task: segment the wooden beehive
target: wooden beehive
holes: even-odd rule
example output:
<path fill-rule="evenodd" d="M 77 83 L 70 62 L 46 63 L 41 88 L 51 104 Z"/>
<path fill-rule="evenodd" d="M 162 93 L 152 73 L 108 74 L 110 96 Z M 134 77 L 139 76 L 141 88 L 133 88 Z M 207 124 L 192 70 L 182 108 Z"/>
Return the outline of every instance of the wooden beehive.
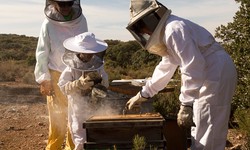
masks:
<path fill-rule="evenodd" d="M 86 129 L 87 141 L 84 145 L 85 149 L 113 149 L 114 146 L 117 149 L 132 149 L 133 144 L 133 140 L 136 134 L 146 139 L 147 147 L 156 147 L 164 149 L 165 145 L 165 140 L 163 134 L 164 119 L 158 114 L 145 114 L 141 115 L 135 114 L 131 114 L 129 115 L 124 115 L 102 116 L 94 116 L 88 119 L 83 125 Z"/>
<path fill-rule="evenodd" d="M 139 111 L 131 111 L 124 115 L 97 116 L 93 116 L 86 121 L 83 126 L 86 130 L 87 141 L 85 142 L 84 147 L 86 150 L 115 149 L 121 150 L 122 149 L 133 149 L 133 140 L 136 134 L 145 138 L 147 145 L 146 149 L 156 149 L 154 148 L 165 150 L 163 149 L 171 150 L 182 149 L 186 149 L 186 138 L 184 133 L 178 126 L 175 119 L 171 119 L 165 118 L 158 114 L 152 114 L 153 107 L 152 106 L 152 100 L 150 99 L 146 102 L 142 103 Z M 141 86 L 137 86 L 133 85 L 129 82 L 128 83 L 124 82 L 114 82 L 117 84 L 112 84 L 109 86 L 109 90 L 119 93 L 125 94 L 130 96 L 134 96 L 141 90 Z M 111 104 L 111 106 L 115 108 L 119 108 L 118 113 L 122 115 L 126 102 L 130 99 L 125 97 L 121 98 L 121 97 L 116 98 L 111 96 L 112 97 L 102 100 L 102 103 L 107 104 L 105 103 Z M 167 87 L 160 92 L 166 93 L 174 91 L 174 87 Z M 138 112 L 141 113 L 143 114 L 138 114 Z"/>

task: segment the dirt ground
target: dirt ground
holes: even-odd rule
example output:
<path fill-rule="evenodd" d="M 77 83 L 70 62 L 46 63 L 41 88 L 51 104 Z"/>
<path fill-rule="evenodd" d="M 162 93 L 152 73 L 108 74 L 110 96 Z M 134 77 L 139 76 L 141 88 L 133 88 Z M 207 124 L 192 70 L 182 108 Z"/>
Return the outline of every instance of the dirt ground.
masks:
<path fill-rule="evenodd" d="M 46 142 L 48 135 L 48 117 L 46 103 L 45 99 L 39 94 L 38 86 L 30 85 L 22 85 L 15 83 L 0 83 L 0 146 L 0 150 L 44 150 L 46 146 Z M 229 129 L 228 142 L 226 150 L 244 150 L 244 137 L 241 133 L 234 129 Z"/>
<path fill-rule="evenodd" d="M 43 150 L 46 145 L 46 140 L 48 136 L 48 117 L 46 103 L 45 98 L 41 97 L 36 86 L 22 85 L 18 85 L 14 83 L 1 83 L 0 86 L 0 147 L 1 150 Z"/>

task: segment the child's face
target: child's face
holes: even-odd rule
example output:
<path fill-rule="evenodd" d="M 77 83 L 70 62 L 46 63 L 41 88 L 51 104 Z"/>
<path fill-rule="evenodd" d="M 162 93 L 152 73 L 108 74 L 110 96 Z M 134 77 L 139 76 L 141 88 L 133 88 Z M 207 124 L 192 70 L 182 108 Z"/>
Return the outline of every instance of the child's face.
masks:
<path fill-rule="evenodd" d="M 86 54 L 82 53 L 78 53 L 80 54 L 77 54 L 77 56 L 81 61 L 86 62 L 90 61 L 94 54 L 88 54 L 84 53 Z"/>

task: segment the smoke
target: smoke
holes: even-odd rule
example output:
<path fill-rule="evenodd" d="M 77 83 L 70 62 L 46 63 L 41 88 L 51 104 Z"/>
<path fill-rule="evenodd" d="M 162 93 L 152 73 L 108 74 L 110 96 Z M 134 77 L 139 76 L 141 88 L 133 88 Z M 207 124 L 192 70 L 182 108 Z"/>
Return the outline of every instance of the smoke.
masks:
<path fill-rule="evenodd" d="M 128 98 L 125 96 L 120 94 L 114 93 L 110 91 L 107 91 L 107 96 L 105 97 L 84 96 L 79 95 L 81 94 L 76 94 L 68 100 L 72 102 L 69 102 L 70 107 L 74 109 L 74 113 L 70 112 L 68 113 L 70 114 L 78 116 L 83 122 L 90 118 L 90 117 L 98 115 L 99 116 L 105 116 L 122 114 L 123 109 L 125 106 L 126 101 L 127 103 Z"/>
<path fill-rule="evenodd" d="M 52 128 L 57 128 L 55 129 L 58 130 L 59 133 L 66 133 L 67 129 L 67 125 L 66 127 L 67 122 L 68 108 L 66 102 L 63 102 L 65 99 L 58 97 L 54 96 L 50 96 L 52 97 L 48 98 L 48 103 L 51 103 L 47 106 L 51 108 L 47 109 L 49 110 L 49 117 L 50 115 L 49 122 L 50 120 L 51 124 L 56 125 Z"/>
<path fill-rule="evenodd" d="M 113 99 L 103 98 L 104 99 L 100 100 L 99 105 L 98 103 L 99 106 L 96 110 L 94 114 L 95 115 L 103 115 L 101 116 L 115 115 L 120 114 L 120 110 L 121 108 L 119 104 L 117 104 L 118 99 L 117 101 L 117 99 Z"/>
<path fill-rule="evenodd" d="M 122 112 L 128 99 L 129 98 L 124 95 L 120 94 L 109 91 L 107 91 L 107 96 L 102 98 L 98 97 L 88 96 L 83 96 L 80 94 L 74 94 L 70 96 L 68 96 L 68 108 L 66 103 L 62 104 L 63 98 L 59 97 L 52 96 L 48 103 L 52 103 L 47 107 L 52 107 L 48 110 L 52 110 L 54 111 L 49 111 L 50 117 L 50 122 L 54 122 L 52 124 L 56 125 L 56 130 L 61 133 L 66 133 L 68 127 L 64 125 L 67 124 L 67 116 L 70 115 L 68 118 L 69 119 L 70 127 L 79 128 L 74 126 L 79 126 L 87 120 L 93 116 L 105 116 L 122 114 Z"/>
<path fill-rule="evenodd" d="M 113 115 L 117 115 L 122 114 L 122 112 L 128 99 L 127 97 L 121 94 L 113 93 L 115 92 L 108 91 L 106 95 L 108 96 L 104 97 L 96 97 L 94 96 L 90 97 L 90 101 L 89 101 L 88 105 L 91 105 L 91 111 L 93 112 L 92 115 L 105 116 Z"/>

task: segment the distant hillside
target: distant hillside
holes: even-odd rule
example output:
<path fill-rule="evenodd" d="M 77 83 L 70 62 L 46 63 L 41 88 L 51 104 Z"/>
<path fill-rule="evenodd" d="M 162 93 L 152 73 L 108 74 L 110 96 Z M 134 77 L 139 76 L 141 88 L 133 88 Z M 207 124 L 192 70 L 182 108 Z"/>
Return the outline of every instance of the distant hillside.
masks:
<path fill-rule="evenodd" d="M 127 78 L 143 78 L 151 76 L 153 69 L 160 59 L 158 56 L 150 54 L 141 48 L 141 47 L 136 41 L 132 41 L 124 42 L 117 40 L 105 40 L 109 46 L 104 57 L 105 61 L 105 68 L 109 75 L 110 80 L 116 79 Z M 2 74 L 0 74 L 0 81 L 17 81 L 33 83 L 34 79 L 33 72 L 36 60 L 35 59 L 35 54 L 38 38 L 23 35 L 9 34 L 0 34 L 0 70 L 7 70 Z"/>
<path fill-rule="evenodd" d="M 0 34 L 0 61 L 13 60 L 25 60 L 29 59 L 34 56 L 37 42 L 37 38 L 33 37 L 29 37 L 24 35 L 8 34 Z"/>
<path fill-rule="evenodd" d="M 8 81 L 18 81 L 28 83 L 35 83 L 34 80 L 33 73 L 35 61 L 35 51 L 37 42 L 37 38 L 33 37 L 29 37 L 24 35 L 8 34 L 0 34 L 0 70 L 1 68 L 0 80 L 1 82 Z"/>

